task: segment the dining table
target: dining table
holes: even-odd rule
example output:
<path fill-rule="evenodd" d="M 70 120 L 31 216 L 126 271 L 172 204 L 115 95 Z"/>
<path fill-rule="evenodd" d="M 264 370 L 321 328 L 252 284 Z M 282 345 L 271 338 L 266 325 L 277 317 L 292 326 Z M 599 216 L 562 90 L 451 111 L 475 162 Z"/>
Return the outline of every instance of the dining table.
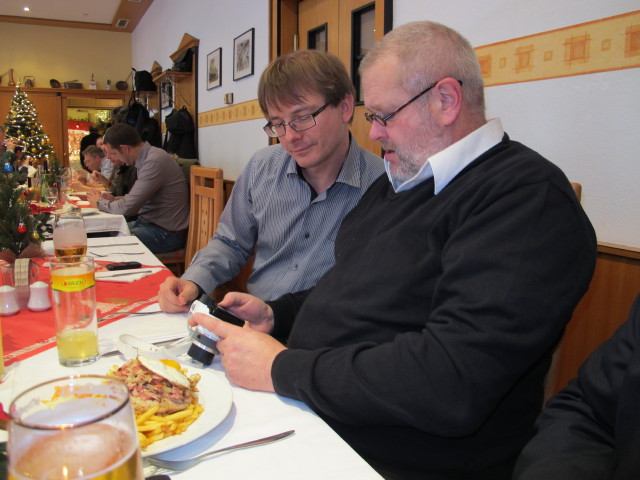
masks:
<path fill-rule="evenodd" d="M 83 209 L 81 212 L 84 220 L 86 233 L 90 236 L 97 234 L 109 234 L 109 236 L 127 236 L 131 235 L 127 222 L 124 216 L 119 214 L 113 214 L 100 211 L 97 209 Z"/>
<path fill-rule="evenodd" d="M 130 339 L 146 343 L 171 342 L 162 347 L 167 357 L 177 360 L 188 375 L 199 374 L 199 403 L 205 408 L 201 415 L 184 433 L 161 440 L 141 450 L 146 476 L 155 473 L 155 467 L 148 466 L 147 457 L 173 460 L 190 458 L 199 454 L 290 430 L 296 431 L 293 435 L 270 444 L 225 453 L 212 457 L 185 471 L 168 473 L 171 479 L 300 479 L 378 479 L 383 478 L 316 414 L 305 403 L 273 393 L 254 391 L 240 387 L 228 379 L 218 354 L 209 366 L 195 361 L 186 353 L 191 344 L 187 313 L 162 313 L 156 299 L 160 283 L 173 274 L 134 236 L 88 238 L 88 255 L 93 256 L 96 264 L 96 290 L 101 357 L 94 363 L 80 367 L 65 367 L 59 364 L 53 331 L 53 314 L 51 310 L 43 312 L 20 312 L 16 317 L 2 317 L 4 356 L 6 373 L 0 384 L 0 401 L 6 410 L 14 397 L 30 387 L 50 379 L 75 375 L 94 374 L 106 375 L 137 354 L 130 351 Z M 135 261 L 141 264 L 140 268 L 121 276 L 112 276 L 119 272 L 105 269 L 109 262 Z M 46 282 L 48 273 L 45 256 L 40 279 Z M 52 254 L 52 242 L 44 242 L 44 254 Z M 1 431 L 0 441 L 6 441 L 6 432 Z M 23 332 L 27 330 L 38 330 L 38 334 Z"/>

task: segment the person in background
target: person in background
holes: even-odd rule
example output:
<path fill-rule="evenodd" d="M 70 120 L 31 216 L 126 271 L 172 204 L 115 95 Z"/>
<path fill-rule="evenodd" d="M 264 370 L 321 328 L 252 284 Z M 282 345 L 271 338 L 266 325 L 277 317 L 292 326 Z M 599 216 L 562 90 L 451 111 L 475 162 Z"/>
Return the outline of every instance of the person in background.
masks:
<path fill-rule="evenodd" d="M 345 67 L 337 57 L 320 51 L 299 51 L 277 58 L 263 73 L 259 83 L 258 99 L 268 123 L 264 128 L 269 137 L 278 138 L 280 143 L 260 150 L 252 158 L 237 180 L 214 235 L 206 247 L 198 251 L 182 278 L 169 278 L 162 285 L 159 292 L 160 307 L 166 312 L 188 311 L 190 303 L 204 292 L 209 294 L 219 285 L 233 278 L 255 253 L 253 268 L 248 284 L 248 291 L 262 299 L 274 299 L 287 292 L 309 288 L 334 264 L 333 245 L 337 230 L 343 218 L 355 205 L 372 182 L 383 173 L 382 161 L 379 157 L 359 147 L 348 131 L 354 112 L 354 88 Z"/>
<path fill-rule="evenodd" d="M 32 165 L 33 159 L 32 157 L 26 155 L 22 155 L 18 161 L 17 170 L 20 173 L 26 175 L 27 179 L 26 182 L 27 186 L 31 187 L 33 179 L 36 175 L 37 169 Z"/>
<path fill-rule="evenodd" d="M 612 337 L 593 352 L 580 368 L 577 378 L 571 381 L 567 387 L 549 400 L 536 424 L 536 434 L 524 449 L 516 465 L 514 480 L 623 480 L 640 478 L 640 410 L 638 406 L 640 395 L 640 294 L 633 303 L 628 320 L 616 331 Z"/>
<path fill-rule="evenodd" d="M 241 387 L 272 392 L 305 402 L 385 478 L 510 480 L 517 456 L 533 432 L 533 424 L 542 407 L 543 386 L 553 350 L 593 274 L 596 256 L 596 235 L 569 182 L 560 169 L 529 148 L 507 137 L 498 118 L 486 120 L 482 74 L 474 49 L 460 34 L 441 24 L 424 21 L 399 26 L 372 47 L 360 64 L 367 120 L 371 122 L 370 137 L 381 143 L 388 177 L 376 180 L 342 223 L 335 241 L 336 263 L 311 290 L 289 294 L 267 303 L 247 294 L 230 292 L 219 304 L 247 322 L 243 329 L 200 313 L 190 317 L 190 324 L 199 323 L 222 338 L 217 343 L 228 378 Z"/>
<path fill-rule="evenodd" d="M 86 148 L 92 145 L 96 145 L 97 139 L 101 136 L 98 131 L 97 127 L 94 125 L 89 125 L 89 134 L 81 138 L 79 149 L 80 149 L 80 161 L 82 170 L 87 168 L 85 162 L 84 156 L 84 152 Z"/>
<path fill-rule="evenodd" d="M 69 185 L 73 190 L 80 191 L 88 188 L 102 190 L 110 188 L 110 180 L 100 171 L 106 160 L 109 165 L 111 172 L 113 169 L 112 164 L 106 157 L 102 149 L 93 144 L 83 151 L 84 160 L 88 170 L 80 169 L 76 169 L 73 173 L 73 182 Z"/>
<path fill-rule="evenodd" d="M 137 171 L 135 167 L 131 167 L 116 160 L 112 160 L 105 154 L 105 158 L 109 160 L 112 164 L 113 168 L 112 174 L 110 178 L 101 178 L 100 174 L 95 175 L 95 180 L 106 185 L 109 185 L 113 196 L 124 196 L 130 191 L 137 177 Z M 99 137 L 96 142 L 96 145 L 104 151 L 104 137 Z M 129 217 L 128 218 L 133 219 L 133 217 Z"/>
<path fill-rule="evenodd" d="M 18 144 L 18 140 L 11 138 L 6 138 L 5 132 L 5 128 L 0 125 L 0 143 L 5 147 L 5 151 L 1 154 L 0 163 L 3 165 L 8 165 L 13 168 L 16 158 L 15 150 Z"/>
<path fill-rule="evenodd" d="M 111 194 L 89 191 L 88 198 L 91 206 L 105 212 L 126 215 L 138 215 L 137 219 L 128 223 L 131 233 L 136 236 L 154 253 L 162 253 L 184 248 L 189 218 L 189 204 L 187 184 L 180 168 L 173 158 L 163 150 L 142 141 L 136 130 L 128 124 L 120 123 L 109 128 L 104 137 L 104 149 L 111 161 L 125 164 L 137 170 L 137 179 L 128 193 L 121 197 L 115 197 Z"/>

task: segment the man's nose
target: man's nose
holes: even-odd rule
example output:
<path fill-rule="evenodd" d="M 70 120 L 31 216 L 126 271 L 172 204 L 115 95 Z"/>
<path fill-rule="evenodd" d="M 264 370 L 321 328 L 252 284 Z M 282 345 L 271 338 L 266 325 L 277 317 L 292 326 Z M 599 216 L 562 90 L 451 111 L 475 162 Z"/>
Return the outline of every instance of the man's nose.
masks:
<path fill-rule="evenodd" d="M 380 141 L 381 138 L 385 138 L 386 136 L 386 132 L 385 127 L 380 124 L 376 121 L 372 121 L 370 125 L 371 125 L 369 135 L 370 138 L 375 141 Z"/>

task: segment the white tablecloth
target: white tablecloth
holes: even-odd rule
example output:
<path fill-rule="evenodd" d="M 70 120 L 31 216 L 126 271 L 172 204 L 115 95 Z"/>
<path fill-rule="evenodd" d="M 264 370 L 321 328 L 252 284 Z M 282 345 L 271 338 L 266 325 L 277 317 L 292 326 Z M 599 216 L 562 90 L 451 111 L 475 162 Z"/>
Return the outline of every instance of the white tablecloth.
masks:
<path fill-rule="evenodd" d="M 102 212 L 83 216 L 87 233 L 112 232 L 117 232 L 117 236 L 131 235 L 124 216 Z"/>
<path fill-rule="evenodd" d="M 211 375 L 230 385 L 233 396 L 233 405 L 227 418 L 202 437 L 184 446 L 161 455 L 162 459 L 176 459 L 187 458 L 206 451 L 263 437 L 291 429 L 295 430 L 295 435 L 273 444 L 237 451 L 212 458 L 185 472 L 171 474 L 172 479 L 270 479 L 276 480 L 291 479 L 377 479 L 382 478 L 360 457 L 322 420 L 303 403 L 271 393 L 249 391 L 230 383 L 226 377 L 220 362 L 217 358 L 210 367 L 199 368 L 195 365 L 187 365 L 188 370 L 203 374 L 202 382 Z M 27 388 L 48 379 L 77 374 L 104 374 L 115 365 L 121 365 L 125 360 L 120 356 L 106 357 L 89 366 L 72 368 L 59 365 L 55 347 L 33 357 L 13 364 L 10 375 L 0 386 L 0 400 L 7 409 L 12 398 Z M 173 314 L 160 313 L 146 316 L 130 316 L 99 328 L 101 347 L 113 345 L 119 335 L 126 333 L 139 337 L 181 336 L 187 334 L 186 314 Z M 113 248 L 131 248 L 137 250 L 145 248 L 134 237 L 89 238 L 89 252 L 94 246 L 137 242 L 139 245 Z M 146 265 L 159 265 L 159 261 L 148 251 L 144 255 L 127 257 L 122 260 L 137 260 Z M 159 311 L 158 304 L 146 307 L 145 311 Z M 0 440 L 6 439 L 6 432 L 0 432 Z M 120 261 L 120 254 L 114 254 L 114 261 Z M 94 249 L 109 251 L 107 247 Z"/>

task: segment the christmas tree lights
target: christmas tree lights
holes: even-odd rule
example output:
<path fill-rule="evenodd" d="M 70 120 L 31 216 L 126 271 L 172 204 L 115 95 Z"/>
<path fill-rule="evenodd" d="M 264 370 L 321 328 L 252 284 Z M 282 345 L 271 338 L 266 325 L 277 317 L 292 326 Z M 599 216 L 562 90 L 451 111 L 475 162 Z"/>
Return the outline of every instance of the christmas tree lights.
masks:
<path fill-rule="evenodd" d="M 41 164 L 44 161 L 49 161 L 54 154 L 53 148 L 48 136 L 44 133 L 43 126 L 38 121 L 38 115 L 36 110 L 26 93 L 21 90 L 19 85 L 11 101 L 10 108 L 5 125 L 6 131 L 6 136 L 18 139 L 21 143 L 25 144 L 25 149 L 23 154 L 34 158 L 37 164 Z"/>

